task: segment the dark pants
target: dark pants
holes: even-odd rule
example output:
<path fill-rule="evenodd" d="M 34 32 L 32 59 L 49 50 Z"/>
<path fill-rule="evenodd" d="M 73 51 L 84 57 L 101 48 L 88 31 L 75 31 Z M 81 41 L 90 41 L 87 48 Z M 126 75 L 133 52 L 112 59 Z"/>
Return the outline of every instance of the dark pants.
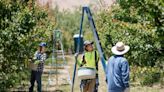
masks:
<path fill-rule="evenodd" d="M 94 92 L 98 92 L 99 80 L 98 74 L 96 74 L 96 82 L 94 90 Z"/>
<path fill-rule="evenodd" d="M 33 71 L 32 69 L 30 82 L 31 84 L 29 90 L 29 92 L 33 92 L 34 84 L 36 79 L 37 84 L 37 88 L 38 92 L 41 92 L 41 78 L 42 72 L 38 71 Z"/>

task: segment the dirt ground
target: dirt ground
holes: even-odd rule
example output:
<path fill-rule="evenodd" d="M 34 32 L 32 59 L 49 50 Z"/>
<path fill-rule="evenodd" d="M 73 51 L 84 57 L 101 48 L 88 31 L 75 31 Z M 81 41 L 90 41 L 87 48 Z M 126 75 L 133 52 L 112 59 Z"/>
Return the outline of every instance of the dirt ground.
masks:
<path fill-rule="evenodd" d="M 56 68 L 51 68 L 49 67 L 51 66 L 45 65 L 45 67 L 44 72 L 42 76 L 42 86 L 43 92 L 71 92 L 71 85 L 69 83 L 70 81 L 68 81 L 69 77 L 68 76 L 68 72 L 70 76 L 71 81 L 72 80 L 73 71 L 74 67 L 75 60 L 73 55 L 68 55 L 66 56 L 67 60 L 67 64 L 68 63 L 64 68 L 62 67 L 61 66 L 59 70 L 58 68 L 58 72 L 59 74 L 57 77 L 56 73 L 52 74 L 50 79 L 52 80 L 50 82 L 49 79 L 49 73 L 50 69 L 52 69 L 52 71 L 56 71 Z M 164 87 L 162 88 L 158 86 L 148 87 L 135 86 L 131 86 L 131 88 L 130 86 L 131 92 L 164 92 Z M 99 92 L 107 92 L 107 85 L 105 81 L 105 75 L 103 69 L 101 65 L 101 62 L 99 62 L 99 81 L 100 83 L 99 88 Z M 27 80 L 20 84 L 23 84 L 18 87 L 11 90 L 12 91 L 22 91 L 27 92 L 30 84 L 29 81 L 30 80 Z M 80 92 L 80 87 L 79 89 L 80 82 L 80 78 L 79 80 L 77 76 L 76 77 L 76 78 L 74 86 L 74 92 Z M 37 86 L 36 88 L 37 84 L 35 84 L 35 89 L 34 89 L 36 92 Z M 50 85 L 47 84 L 50 83 Z"/>
<path fill-rule="evenodd" d="M 161 87 L 157 85 L 152 87 L 145 87 L 139 86 L 135 85 L 137 86 L 131 86 L 130 90 L 132 91 L 130 92 L 164 92 L 164 88 L 161 88 Z M 107 85 L 105 81 L 105 74 L 102 67 L 101 62 L 99 62 L 99 81 L 100 83 L 99 88 L 99 92 L 107 92 Z M 75 60 L 73 55 L 71 56 L 67 56 L 68 63 L 69 67 L 70 65 L 69 72 L 72 80 L 73 71 Z M 78 79 L 77 75 L 76 78 L 74 88 L 74 92 L 80 92 L 80 88 L 79 87 L 80 83 L 80 79 Z M 67 86 L 63 86 L 59 87 L 62 89 L 63 87 L 63 92 L 70 92 L 70 87 L 68 84 Z"/>

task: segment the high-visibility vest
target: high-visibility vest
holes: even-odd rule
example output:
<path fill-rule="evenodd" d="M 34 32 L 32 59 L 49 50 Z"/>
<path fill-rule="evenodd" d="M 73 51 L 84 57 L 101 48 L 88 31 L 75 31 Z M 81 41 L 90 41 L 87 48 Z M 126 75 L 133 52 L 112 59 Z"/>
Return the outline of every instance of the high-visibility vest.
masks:
<path fill-rule="evenodd" d="M 87 52 L 89 51 L 85 52 L 82 59 L 80 60 L 79 61 L 79 65 L 84 67 L 88 67 L 97 69 L 98 68 L 98 64 L 99 59 L 97 51 L 95 51 Z M 86 62 L 84 65 L 83 62 Z M 97 66 L 97 68 L 95 67 Z M 97 65 L 96 65 L 96 64 L 97 64 Z"/>

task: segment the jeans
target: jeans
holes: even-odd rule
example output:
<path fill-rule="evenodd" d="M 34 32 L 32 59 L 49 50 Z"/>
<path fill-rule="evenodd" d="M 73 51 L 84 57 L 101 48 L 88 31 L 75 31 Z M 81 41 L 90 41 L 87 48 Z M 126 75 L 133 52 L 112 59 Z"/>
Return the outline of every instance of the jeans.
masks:
<path fill-rule="evenodd" d="M 37 84 L 37 88 L 38 92 L 41 92 L 41 78 L 42 72 L 38 71 L 34 71 L 32 70 L 31 74 L 30 85 L 31 83 L 29 90 L 29 92 L 33 92 L 34 84 L 36 79 Z"/>

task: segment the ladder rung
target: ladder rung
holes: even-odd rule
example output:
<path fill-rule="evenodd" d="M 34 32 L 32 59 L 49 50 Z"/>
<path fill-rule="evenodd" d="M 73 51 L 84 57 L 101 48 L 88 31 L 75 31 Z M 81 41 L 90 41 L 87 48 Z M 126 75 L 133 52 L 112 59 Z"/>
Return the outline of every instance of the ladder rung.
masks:
<path fill-rule="evenodd" d="M 62 66 L 63 67 L 65 65 L 64 62 L 61 64 L 52 64 L 52 66 L 57 67 L 61 67 Z"/>
<path fill-rule="evenodd" d="M 62 63 L 63 62 L 64 63 L 62 58 L 56 58 L 57 61 Z"/>
<path fill-rule="evenodd" d="M 65 51 L 62 50 L 57 50 L 54 52 L 61 53 Z"/>
<path fill-rule="evenodd" d="M 59 65 L 62 61 L 64 64 L 65 60 L 66 59 L 61 58 L 56 58 L 56 59 L 59 63 Z"/>
<path fill-rule="evenodd" d="M 52 70 L 54 71 L 44 71 L 44 74 L 57 74 L 62 75 L 63 74 L 67 74 L 67 71 L 58 71 Z"/>
<path fill-rule="evenodd" d="M 64 54 L 63 53 L 56 53 L 56 56 L 60 56 Z"/>
<path fill-rule="evenodd" d="M 46 68 L 47 69 L 64 69 L 64 66 L 60 66 L 54 67 L 55 66 Z"/>
<path fill-rule="evenodd" d="M 64 62 L 65 61 L 61 58 L 56 58 L 57 62 L 56 64 L 60 64 Z"/>
<path fill-rule="evenodd" d="M 64 67 L 53 67 L 53 69 L 64 69 Z"/>
<path fill-rule="evenodd" d="M 65 57 L 63 56 L 58 56 L 55 58 L 59 58 L 63 59 Z"/>

